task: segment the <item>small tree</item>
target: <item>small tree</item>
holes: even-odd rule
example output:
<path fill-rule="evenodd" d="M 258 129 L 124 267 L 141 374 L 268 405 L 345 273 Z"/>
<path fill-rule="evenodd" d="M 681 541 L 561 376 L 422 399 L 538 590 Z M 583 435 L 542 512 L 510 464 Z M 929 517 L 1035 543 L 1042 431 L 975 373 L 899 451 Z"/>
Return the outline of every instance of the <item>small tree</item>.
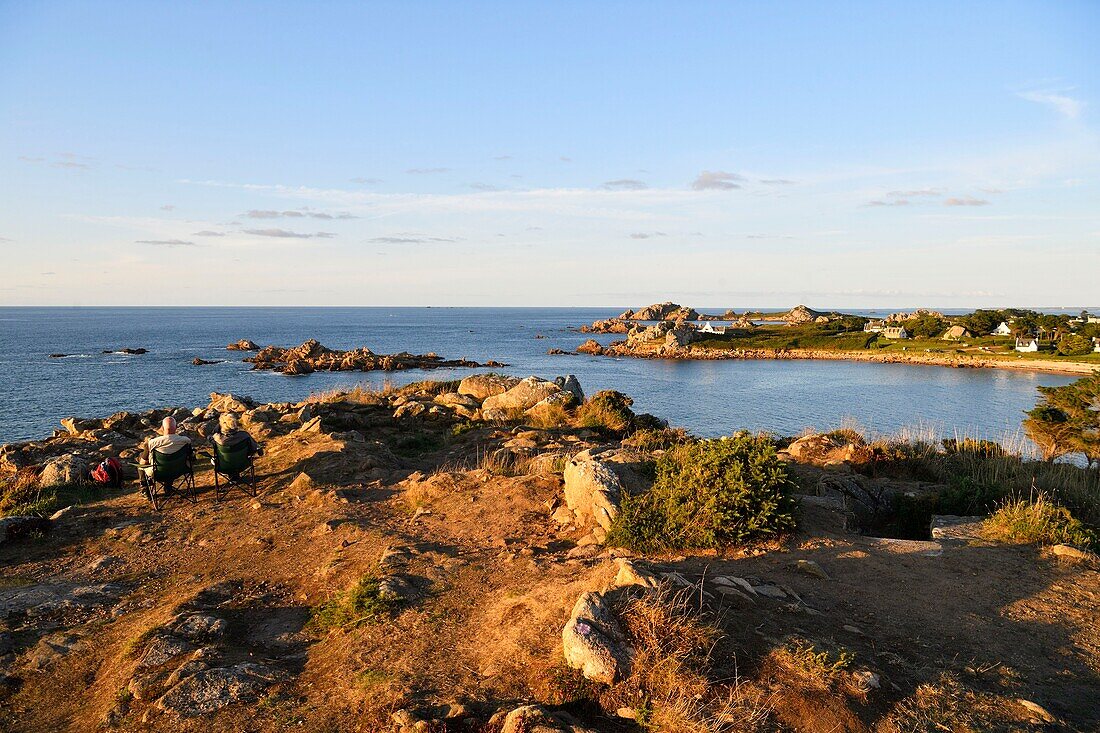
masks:
<path fill-rule="evenodd" d="M 1100 370 L 1071 384 L 1058 387 L 1039 387 L 1040 403 L 1027 413 L 1023 426 L 1028 435 L 1040 448 L 1046 460 L 1051 461 L 1060 456 L 1070 453 L 1080 453 L 1085 456 L 1090 466 L 1100 458 Z"/>
<path fill-rule="evenodd" d="M 1090 339 L 1078 334 L 1070 334 L 1063 337 L 1057 344 L 1057 350 L 1059 354 L 1070 356 L 1078 356 L 1087 354 L 1092 351 L 1092 343 Z"/>

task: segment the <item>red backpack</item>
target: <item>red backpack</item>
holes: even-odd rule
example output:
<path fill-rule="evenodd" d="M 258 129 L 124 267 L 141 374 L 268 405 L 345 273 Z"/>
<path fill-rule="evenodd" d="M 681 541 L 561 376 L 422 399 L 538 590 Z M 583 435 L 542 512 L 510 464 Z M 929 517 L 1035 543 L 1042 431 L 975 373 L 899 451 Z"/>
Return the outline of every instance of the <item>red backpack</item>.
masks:
<path fill-rule="evenodd" d="M 122 483 L 122 467 L 120 462 L 115 457 L 110 457 L 103 461 L 93 470 L 91 475 L 93 480 L 98 484 L 105 485 L 114 488 L 120 487 Z"/>

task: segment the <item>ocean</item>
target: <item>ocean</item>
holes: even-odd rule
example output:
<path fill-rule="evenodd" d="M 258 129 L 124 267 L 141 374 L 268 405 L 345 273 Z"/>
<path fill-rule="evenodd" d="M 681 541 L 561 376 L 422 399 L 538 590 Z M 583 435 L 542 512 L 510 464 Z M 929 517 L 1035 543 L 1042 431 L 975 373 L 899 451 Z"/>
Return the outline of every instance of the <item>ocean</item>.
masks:
<path fill-rule="evenodd" d="M 66 416 L 101 417 L 121 410 L 142 411 L 160 406 L 205 406 L 212 391 L 241 393 L 262 401 L 297 401 L 314 392 L 358 384 L 406 383 L 417 380 L 461 378 L 474 370 L 318 373 L 297 377 L 251 371 L 242 353 L 226 351 L 225 345 L 246 337 L 262 345 L 294 346 L 312 337 L 331 348 L 346 349 L 365 346 L 378 353 L 438 353 L 441 357 L 504 361 L 509 367 L 497 370 L 518 376 L 575 374 L 588 394 L 601 389 L 617 389 L 633 397 L 635 411 L 652 413 L 702 436 L 717 436 L 743 429 L 795 434 L 807 428 L 829 429 L 850 423 L 876 435 L 910 429 L 1002 439 L 1019 437 L 1022 412 L 1035 404 L 1038 385 L 1062 385 L 1073 377 L 1001 370 L 832 361 L 671 361 L 547 355 L 548 348 L 571 350 L 590 336 L 569 329 L 620 313 L 621 309 L 557 308 L 422 308 L 54 307 L 4 307 L 0 309 L 0 443 L 47 437 Z M 130 356 L 109 352 L 128 347 L 148 349 L 147 354 Z M 191 365 L 194 357 L 224 362 L 203 366 Z M 605 344 L 622 336 L 598 335 L 596 339 Z M 70 354 L 64 358 L 49 358 L 52 353 Z"/>

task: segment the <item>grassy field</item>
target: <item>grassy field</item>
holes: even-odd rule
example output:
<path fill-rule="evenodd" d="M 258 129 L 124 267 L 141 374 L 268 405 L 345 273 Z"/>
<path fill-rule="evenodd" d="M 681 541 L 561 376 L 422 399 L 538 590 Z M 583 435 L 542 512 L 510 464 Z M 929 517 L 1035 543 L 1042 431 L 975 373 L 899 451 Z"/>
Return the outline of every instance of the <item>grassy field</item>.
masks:
<path fill-rule="evenodd" d="M 879 334 L 860 332 L 833 332 L 828 328 L 813 323 L 801 326 L 767 325 L 751 330 L 741 329 L 724 334 L 716 335 L 693 344 L 694 348 L 722 350 L 731 349 L 806 349 L 879 353 L 905 352 L 916 353 L 935 353 L 947 355 L 967 355 L 994 358 L 1094 363 L 1100 366 L 1100 352 L 1077 356 L 1062 356 L 1052 349 L 1033 353 L 1014 352 L 1012 338 L 990 336 L 953 341 L 945 341 L 937 338 L 896 340 L 887 339 Z"/>

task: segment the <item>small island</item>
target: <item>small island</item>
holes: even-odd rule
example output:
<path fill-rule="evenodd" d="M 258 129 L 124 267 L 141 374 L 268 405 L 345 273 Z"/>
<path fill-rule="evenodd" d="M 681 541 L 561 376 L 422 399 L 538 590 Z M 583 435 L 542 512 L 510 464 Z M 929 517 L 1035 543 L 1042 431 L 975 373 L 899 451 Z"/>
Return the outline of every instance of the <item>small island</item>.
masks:
<path fill-rule="evenodd" d="M 578 346 L 578 353 L 621 357 L 716 360 L 721 359 L 821 359 L 923 364 L 967 368 L 1005 368 L 1087 375 L 1100 367 L 1100 316 L 1083 312 L 1077 316 L 1045 314 L 1025 309 L 980 310 L 964 315 L 950 316 L 930 309 L 893 313 L 879 320 L 835 311 L 818 311 L 801 304 L 786 312 L 726 312 L 719 316 L 705 314 L 667 301 L 578 328 L 581 333 L 624 334 L 627 338 L 605 346 L 591 339 Z"/>
<path fill-rule="evenodd" d="M 253 364 L 253 370 L 271 370 L 287 375 L 303 375 L 318 371 L 395 371 L 412 369 L 502 367 L 507 365 L 491 360 L 483 364 L 465 359 L 446 360 L 436 354 L 415 355 L 405 352 L 389 355 L 376 354 L 366 347 L 347 351 L 328 349 L 313 338 L 296 347 L 292 348 L 269 346 L 259 350 L 254 356 L 247 357 L 243 360 Z"/>

